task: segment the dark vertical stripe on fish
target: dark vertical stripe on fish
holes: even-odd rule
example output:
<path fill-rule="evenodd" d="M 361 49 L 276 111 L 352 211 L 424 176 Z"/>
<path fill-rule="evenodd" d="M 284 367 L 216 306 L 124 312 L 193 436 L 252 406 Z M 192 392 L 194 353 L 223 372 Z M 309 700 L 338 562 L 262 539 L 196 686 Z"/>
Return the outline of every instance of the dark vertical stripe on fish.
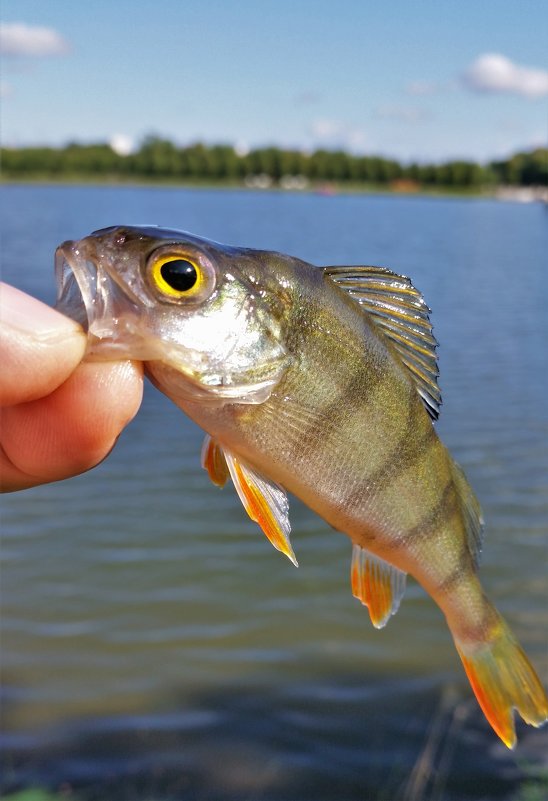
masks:
<path fill-rule="evenodd" d="M 405 535 L 407 539 L 416 542 L 423 539 L 427 540 L 437 535 L 442 523 L 444 526 L 451 518 L 459 508 L 460 500 L 453 480 L 451 477 L 446 484 L 436 504 L 425 516 L 420 522 L 409 529 Z"/>
<path fill-rule="evenodd" d="M 330 400 L 326 407 L 318 409 L 318 417 L 306 427 L 299 438 L 297 445 L 300 452 L 306 452 L 311 446 L 315 446 L 319 442 L 326 442 L 332 437 L 333 433 L 340 430 L 345 418 L 353 414 L 364 406 L 375 389 L 383 380 L 383 375 L 382 371 L 369 372 L 366 377 L 362 371 L 358 371 L 352 377 L 338 397 L 334 400 Z"/>
<path fill-rule="evenodd" d="M 369 493 L 383 488 L 389 481 L 393 481 L 404 472 L 418 463 L 424 458 L 428 458 L 428 450 L 431 445 L 439 442 L 433 425 L 429 424 L 422 438 L 417 443 L 411 435 L 414 426 L 415 414 L 415 409 L 410 405 L 408 412 L 405 428 L 397 443 L 383 461 L 383 464 L 366 477 L 344 498 L 341 506 L 348 509 L 353 509 Z"/>
<path fill-rule="evenodd" d="M 450 592 L 459 583 L 464 579 L 468 579 L 471 571 L 473 572 L 473 560 L 466 539 L 464 539 L 456 566 L 451 571 L 440 583 L 439 588 L 444 592 Z"/>

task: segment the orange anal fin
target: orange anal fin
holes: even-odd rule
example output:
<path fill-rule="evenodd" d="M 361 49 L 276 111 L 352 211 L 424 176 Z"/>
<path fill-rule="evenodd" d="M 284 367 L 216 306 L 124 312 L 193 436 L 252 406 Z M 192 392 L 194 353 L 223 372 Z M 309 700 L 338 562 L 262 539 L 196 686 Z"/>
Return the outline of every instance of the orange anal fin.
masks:
<path fill-rule="evenodd" d="M 229 476 L 229 472 L 225 457 L 222 448 L 208 435 L 206 435 L 203 443 L 201 455 L 201 464 L 203 468 L 207 470 L 210 480 L 217 486 L 224 487 Z"/>
<path fill-rule="evenodd" d="M 250 518 L 259 525 L 274 547 L 286 555 L 296 567 L 298 564 L 289 539 L 291 527 L 289 521 L 287 496 L 282 487 L 260 474 L 256 470 L 225 450 L 224 457 L 237 492 Z"/>
<path fill-rule="evenodd" d="M 406 574 L 383 560 L 375 556 L 357 544 L 353 544 L 351 568 L 351 586 L 353 595 L 363 603 L 368 608 L 372 624 L 377 628 L 381 628 L 385 626 L 391 615 L 396 613 L 405 590 L 406 580 Z"/>
<path fill-rule="evenodd" d="M 508 628 L 501 620 L 497 628 L 496 635 L 491 642 L 473 647 L 461 645 L 456 641 L 457 649 L 467 675 L 478 702 L 491 726 L 508 748 L 513 748 L 516 742 L 513 709 L 516 709 L 526 723 L 538 727 L 548 720 L 548 699 L 536 673 L 522 649 Z"/>

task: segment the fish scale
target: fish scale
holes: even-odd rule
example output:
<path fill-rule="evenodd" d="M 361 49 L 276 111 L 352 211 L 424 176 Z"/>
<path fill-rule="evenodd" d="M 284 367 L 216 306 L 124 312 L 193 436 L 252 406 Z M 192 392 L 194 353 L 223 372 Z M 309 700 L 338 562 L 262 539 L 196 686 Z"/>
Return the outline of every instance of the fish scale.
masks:
<path fill-rule="evenodd" d="M 374 627 L 382 628 L 399 607 L 408 572 L 423 586 L 443 611 L 468 678 L 488 721 L 507 746 L 515 746 L 514 708 L 530 725 L 539 726 L 548 718 L 548 700 L 536 674 L 517 641 L 483 591 L 476 570 L 483 521 L 476 497 L 433 427 L 442 400 L 437 384 L 436 346 L 425 301 L 409 279 L 380 267 L 317 267 L 282 254 L 228 247 L 170 229 L 124 226 L 100 230 L 77 242 L 65 242 L 56 253 L 59 308 L 77 320 L 87 320 L 90 357 L 141 359 L 152 382 L 207 432 L 201 459 L 215 485 L 222 486 L 230 477 L 249 516 L 257 522 L 274 546 L 297 564 L 291 543 L 286 491 L 291 492 L 352 541 L 351 590 L 368 609 Z"/>

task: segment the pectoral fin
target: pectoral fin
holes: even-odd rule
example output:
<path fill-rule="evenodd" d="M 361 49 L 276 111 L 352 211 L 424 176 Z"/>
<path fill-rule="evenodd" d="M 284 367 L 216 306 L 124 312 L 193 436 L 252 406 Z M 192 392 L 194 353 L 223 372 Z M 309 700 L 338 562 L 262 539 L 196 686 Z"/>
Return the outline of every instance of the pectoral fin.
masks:
<path fill-rule="evenodd" d="M 222 487 L 230 474 L 237 492 L 249 517 L 259 525 L 274 547 L 283 553 L 298 567 L 298 564 L 289 539 L 291 529 L 289 520 L 287 495 L 281 486 L 271 481 L 214 441 L 207 434 L 202 450 L 202 466 L 207 470 L 212 482 Z"/>
<path fill-rule="evenodd" d="M 203 444 L 201 454 L 201 465 L 208 473 L 210 480 L 217 486 L 224 487 L 228 478 L 229 472 L 223 450 L 210 436 L 206 434 Z"/>
<path fill-rule="evenodd" d="M 353 595 L 368 607 L 371 620 L 374 626 L 379 629 L 384 627 L 391 615 L 395 614 L 405 591 L 406 579 L 406 574 L 357 545 L 353 544 L 351 568 L 351 585 Z"/>

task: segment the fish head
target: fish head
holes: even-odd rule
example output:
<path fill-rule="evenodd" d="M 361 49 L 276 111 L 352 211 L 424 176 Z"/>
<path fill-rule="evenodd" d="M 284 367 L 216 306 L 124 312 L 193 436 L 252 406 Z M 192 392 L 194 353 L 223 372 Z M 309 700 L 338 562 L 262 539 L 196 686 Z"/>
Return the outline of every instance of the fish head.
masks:
<path fill-rule="evenodd" d="M 103 360 L 131 359 L 143 361 L 152 380 L 168 395 L 197 401 L 261 403 L 268 397 L 288 365 L 287 336 L 288 284 L 283 263 L 276 269 L 272 263 L 277 254 L 227 247 L 178 231 L 153 227 L 118 226 L 99 230 L 80 240 L 64 242 L 56 251 L 57 308 L 82 324 L 88 335 L 88 357 Z"/>

